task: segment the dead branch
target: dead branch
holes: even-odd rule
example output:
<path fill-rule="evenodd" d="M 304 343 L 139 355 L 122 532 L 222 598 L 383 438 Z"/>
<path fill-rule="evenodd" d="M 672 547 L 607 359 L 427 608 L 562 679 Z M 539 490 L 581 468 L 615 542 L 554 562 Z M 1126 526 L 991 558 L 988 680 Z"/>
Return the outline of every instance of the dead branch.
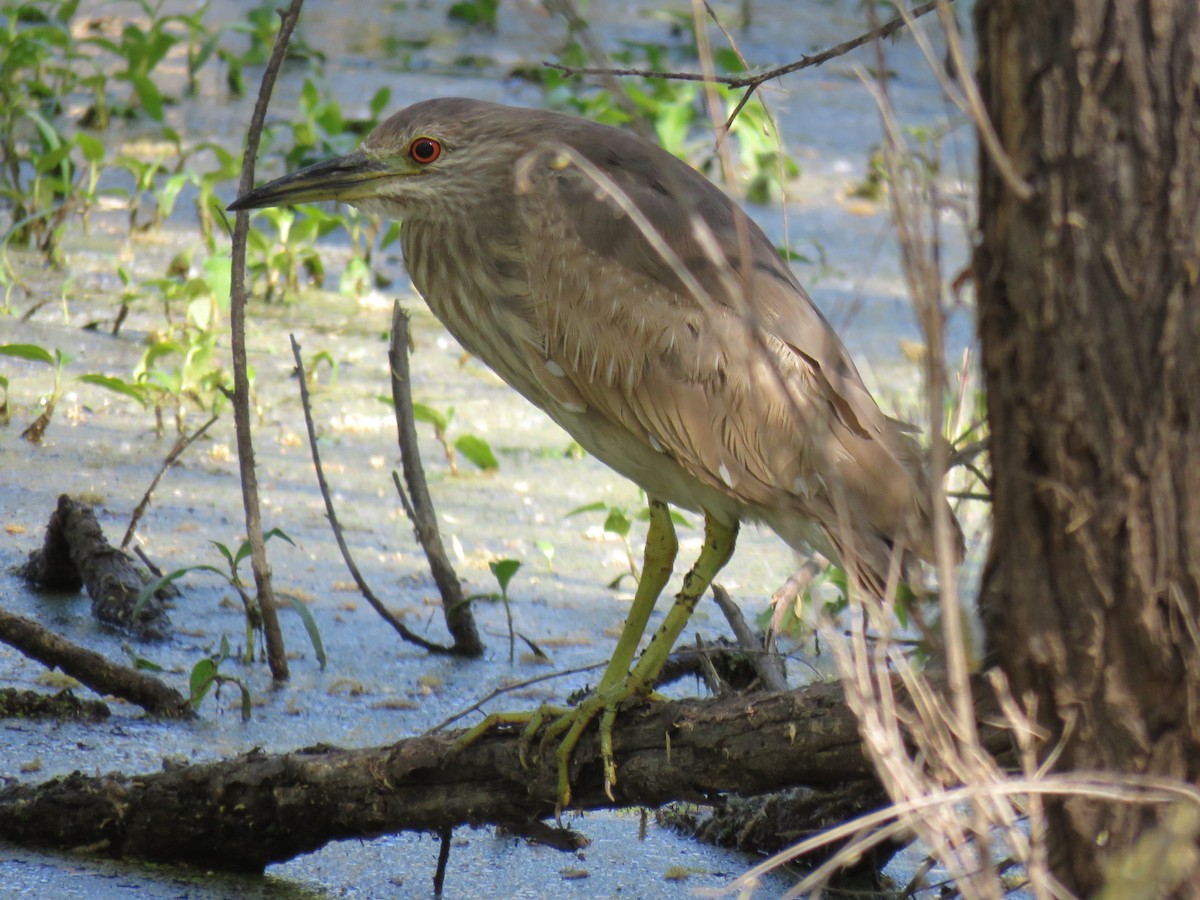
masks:
<path fill-rule="evenodd" d="M 170 718 L 189 718 L 195 715 L 188 700 L 177 691 L 148 674 L 115 664 L 100 654 L 78 646 L 28 619 L 0 610 L 0 640 L 51 668 L 55 667 L 102 695 L 114 695 L 144 708 L 149 713 Z"/>
<path fill-rule="evenodd" d="M 780 691 L 787 690 L 786 669 L 782 658 L 751 630 L 740 609 L 722 585 L 715 583 L 712 586 L 712 593 L 717 604 L 737 638 L 738 644 L 746 653 L 764 687 L 769 690 Z"/>
<path fill-rule="evenodd" d="M 454 641 L 451 651 L 457 655 L 474 658 L 482 655 L 483 648 L 470 606 L 465 600 L 460 582 L 442 544 L 433 503 L 429 493 L 419 452 L 411 395 L 408 359 L 410 341 L 408 316 L 397 302 L 393 310 L 392 335 L 389 351 L 393 403 L 407 494 L 393 472 L 393 478 L 403 505 L 429 563 L 432 576 L 440 592 L 445 620 Z"/>
<path fill-rule="evenodd" d="M 328 520 L 336 542 L 348 571 L 364 597 L 372 607 L 403 639 L 436 653 L 452 653 L 452 649 L 427 640 L 409 629 L 400 620 L 377 596 L 366 581 L 354 560 L 346 541 L 335 509 L 320 457 L 307 382 L 300 346 L 292 334 L 290 339 L 297 368 L 302 406 L 308 435 L 310 449 L 318 484 L 325 506 Z"/>
<path fill-rule="evenodd" d="M 700 73 L 671 72 L 630 68 L 590 67 L 574 67 L 548 62 L 542 64 L 569 76 L 634 77 L 716 83 L 732 88 L 747 88 L 726 124 L 727 129 L 757 89 L 767 82 L 804 69 L 821 65 L 873 41 L 889 38 L 912 21 L 939 7 L 940 0 L 932 0 L 856 37 L 821 52 L 760 73 L 747 75 L 720 75 Z"/>
<path fill-rule="evenodd" d="M 248 369 L 245 342 L 245 291 L 246 245 L 249 228 L 249 214 L 241 210 L 236 216 L 231 245 L 231 297 L 230 320 L 234 384 L 232 400 L 243 500 L 252 565 L 261 613 L 269 666 L 276 682 L 286 680 L 289 674 L 286 652 L 276 610 L 276 605 L 266 555 L 252 442 Z M 238 188 L 239 196 L 253 187 L 255 162 L 270 95 L 286 52 L 288 42 L 298 20 L 303 0 L 291 0 L 287 10 L 281 14 L 280 28 L 263 76 L 247 135 L 246 149 Z"/>
<path fill-rule="evenodd" d="M 65 494 L 59 497 L 56 509 L 50 516 L 42 548 L 31 553 L 28 562 L 17 571 L 36 589 L 76 591 L 83 586 L 91 599 L 93 615 L 100 621 L 126 629 L 142 639 L 164 639 L 170 631 L 170 620 L 159 597 L 152 597 L 134 614 L 138 598 L 147 584 L 127 554 L 109 544 L 90 507 L 75 501 Z"/>
<path fill-rule="evenodd" d="M 0 839 L 16 843 L 87 850 L 110 857 L 187 863 L 208 868 L 255 871 L 339 839 L 366 838 L 402 831 L 439 831 L 456 825 L 511 824 L 519 831 L 527 822 L 554 815 L 556 788 L 554 755 L 530 753 L 530 768 L 523 768 L 518 756 L 519 735 L 513 732 L 490 733 L 446 760 L 456 734 L 426 735 L 383 747 L 358 750 L 317 747 L 275 756 L 256 751 L 233 759 L 136 776 L 75 774 L 38 785 L 13 785 L 0 792 Z M 623 712 L 613 736 L 619 776 L 615 802 L 605 795 L 596 737 L 589 734 L 574 751 L 574 802 L 580 810 L 633 805 L 653 806 L 680 799 L 704 802 L 724 792 L 759 793 L 789 786 L 861 782 L 865 791 L 876 789 L 877 779 L 861 748 L 857 722 L 837 683 L 823 683 L 785 693 L 651 704 Z M 1006 733 L 983 727 L 993 745 L 1005 746 Z"/>
<path fill-rule="evenodd" d="M 206 433 L 219 417 L 214 414 L 198 429 L 190 435 L 180 434 L 147 488 L 141 500 L 135 508 L 120 545 L 121 549 L 127 548 L 134 534 L 138 524 L 149 505 L 154 492 L 165 473 L 183 454 L 191 445 Z"/>

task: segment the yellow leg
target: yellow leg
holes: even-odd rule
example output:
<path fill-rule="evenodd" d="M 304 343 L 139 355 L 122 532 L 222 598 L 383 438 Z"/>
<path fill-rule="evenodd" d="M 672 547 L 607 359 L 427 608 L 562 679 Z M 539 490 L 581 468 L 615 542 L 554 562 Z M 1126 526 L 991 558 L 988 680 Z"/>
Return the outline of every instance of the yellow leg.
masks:
<path fill-rule="evenodd" d="M 542 747 L 562 736 L 556 752 L 559 809 L 570 801 L 569 763 L 574 750 L 590 723 L 599 716 L 599 736 L 606 792 L 612 799 L 612 785 L 616 783 L 616 769 L 613 757 L 612 731 L 618 706 L 629 697 L 649 695 L 657 677 L 696 606 L 734 551 L 738 529 L 736 524 L 727 527 L 706 513 L 705 541 L 699 557 L 689 571 L 670 611 L 635 665 L 633 659 L 657 599 L 670 578 L 679 546 L 666 504 L 652 499 L 642 575 L 635 597 L 611 659 L 595 692 L 573 709 L 545 706 L 533 712 L 491 714 L 457 741 L 451 753 L 459 751 L 498 725 L 524 725 L 521 754 L 524 759 L 524 747 L 548 720 L 541 742 Z"/>
<path fill-rule="evenodd" d="M 612 748 L 612 730 L 618 705 L 629 697 L 648 694 L 693 611 L 715 577 L 732 556 L 737 536 L 737 525 L 726 526 L 706 513 L 705 541 L 700 555 L 685 578 L 682 588 L 666 618 L 631 671 L 627 673 L 615 670 L 618 660 L 615 656 L 597 690 L 578 706 L 549 725 L 542 739 L 542 746 L 564 734 L 557 750 L 559 806 L 565 806 L 570 800 L 569 762 L 575 747 L 591 721 L 600 715 L 599 734 L 606 794 L 613 800 L 612 785 L 616 783 L 616 771 Z M 625 645 L 633 618 L 632 613 L 618 644 L 619 651 Z M 647 609 L 632 644 L 637 644 L 649 613 Z M 646 570 L 650 570 L 650 550 L 648 537 Z"/>
<path fill-rule="evenodd" d="M 596 691 L 606 691 L 623 682 L 629 672 L 647 623 L 658 597 L 670 579 L 678 549 L 678 543 L 668 507 L 665 503 L 651 498 L 649 502 L 649 524 L 644 552 L 643 568 L 633 602 L 612 656 Z M 575 710 L 546 705 L 533 712 L 501 713 L 490 714 L 456 741 L 450 753 L 458 752 L 494 728 L 506 725 L 524 725 L 520 752 L 522 764 L 528 742 L 547 720 L 561 721 Z"/>
<path fill-rule="evenodd" d="M 623 681 L 629 672 L 650 616 L 658 599 L 671 577 L 678 550 L 678 542 L 669 509 L 665 503 L 651 499 L 649 503 L 649 524 L 645 546 L 642 572 L 633 601 L 612 656 L 597 688 L 598 693 Z"/>

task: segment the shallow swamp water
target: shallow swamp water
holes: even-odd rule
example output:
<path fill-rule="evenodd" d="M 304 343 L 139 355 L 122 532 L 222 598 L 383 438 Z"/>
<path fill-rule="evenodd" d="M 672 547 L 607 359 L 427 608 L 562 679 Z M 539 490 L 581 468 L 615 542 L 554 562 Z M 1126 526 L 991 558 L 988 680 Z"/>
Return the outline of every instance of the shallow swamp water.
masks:
<path fill-rule="evenodd" d="M 154 772 L 165 760 L 197 762 L 262 748 L 275 753 L 318 743 L 368 747 L 420 733 L 505 683 L 606 659 L 632 595 L 605 587 L 627 567 L 625 546 L 601 528 L 602 513 L 566 517 L 576 507 L 598 501 L 634 511 L 641 502 L 636 489 L 593 459 L 571 456 L 569 437 L 455 345 L 409 286 L 396 245 L 380 264 L 394 287 L 356 299 L 310 289 L 284 303 L 250 305 L 248 343 L 256 394 L 255 442 L 265 527 L 282 529 L 295 542 L 268 544 L 276 591 L 303 601 L 319 625 L 329 662 L 321 671 L 297 615 L 281 611 L 292 679 L 275 687 L 264 664 L 223 666 L 249 684 L 255 714 L 243 724 L 235 690 L 205 701 L 193 723 L 158 722 L 117 701 L 104 723 L 1 722 L 0 776 L 33 783 L 74 771 Z M 136 304 L 117 338 L 81 326 L 111 315 L 120 289 L 116 265 L 153 278 L 180 249 L 198 241 L 192 215 L 184 202 L 160 230 L 131 238 L 112 214 L 68 235 L 66 299 L 49 303 L 25 322 L 24 309 L 62 291 L 63 272 L 23 270 L 35 292 L 0 316 L 0 343 L 36 343 L 70 354 L 66 391 L 40 447 L 19 439 L 50 385 L 49 369 L 1 357 L 13 421 L 0 431 L 0 594 L 6 607 L 119 661 L 131 639 L 94 623 L 86 596 L 35 596 L 11 572 L 37 546 L 60 492 L 90 500 L 109 539 L 116 542 L 173 440 L 155 436 L 153 416 L 130 401 L 68 380 L 85 372 L 131 373 L 162 313 L 150 300 Z M 872 62 L 866 55 L 846 57 L 787 80 L 768 97 L 803 176 L 789 186 L 789 205 L 751 209 L 772 237 L 790 244 L 822 262 L 797 269 L 888 406 L 911 416 L 919 378 L 900 345 L 920 340 L 905 295 L 886 205 L 850 197 L 880 136 L 874 102 L 852 69 Z M 428 428 L 421 429 L 423 455 L 445 537 L 469 594 L 496 590 L 488 562 L 509 557 L 523 562 L 510 587 L 514 628 L 550 654 L 550 665 L 522 653 L 510 664 L 505 610 L 499 603 L 475 605 L 488 653 L 477 662 L 437 658 L 399 640 L 356 592 L 334 546 L 312 470 L 288 337 L 294 334 L 307 359 L 326 352 L 338 368 L 321 367 L 312 400 L 324 463 L 348 543 L 367 580 L 411 628 L 445 640 L 435 587 L 390 482 L 399 461 L 388 392 L 387 337 L 394 297 L 414 313 L 413 391 L 418 402 L 455 410 L 450 436 L 473 433 L 488 440 L 500 463 L 498 472 L 452 475 Z M 495 33 L 450 25 L 444 2 L 345 4 L 308 0 L 299 29 L 305 41 L 325 53 L 324 80 L 349 113 L 386 84 L 395 108 L 429 96 L 460 95 L 532 105 L 541 91 L 504 73 L 554 56 L 565 26 L 532 2 L 502 3 Z M 571 855 L 479 829 L 456 832 L 446 891 L 456 897 L 672 897 L 725 884 L 749 865 L 749 858 L 700 845 L 652 822 L 639 840 L 640 815 L 634 811 L 570 817 L 592 844 Z M 361 897 L 429 895 L 439 844 L 428 835 L 339 843 L 247 878 L 0 847 L 0 895 L 40 897 Z M 231 416 L 227 412 L 164 478 L 137 533 L 141 549 L 164 571 L 220 560 L 210 541 L 237 545 L 244 528 Z M 742 52 L 760 64 L 779 63 L 855 36 L 864 29 L 857 0 L 757 0 L 751 26 L 737 34 Z M 135 648 L 166 669 L 165 679 L 186 691 L 187 671 L 226 636 L 235 649 L 245 643 L 241 609 L 219 578 L 199 572 L 181 579 L 173 640 Z M 772 535 L 750 528 L 722 580 L 750 617 L 757 616 L 795 564 L 791 552 Z M 237 153 L 253 99 L 229 100 L 212 72 L 203 74 L 201 95 L 169 107 L 167 117 L 187 140 L 216 140 Z M 902 36 L 888 47 L 892 97 L 905 123 L 940 129 L 951 113 L 914 42 Z M 586 11 L 597 38 L 610 50 L 626 40 L 679 45 L 667 9 L 688 11 L 689 3 L 592 3 Z M 0 646 L 0 686 L 56 689 L 40 665 Z M 560 701 L 589 680 L 576 675 L 504 696 L 495 710 Z M 270 116 L 285 119 L 294 109 L 306 72 L 289 66 L 283 71 Z M 680 643 L 728 635 L 721 613 L 706 601 Z M 949 322 L 952 361 L 970 340 L 970 314 L 960 310 Z M 945 258 L 966 259 L 963 230 L 947 223 Z M 972 149 L 962 128 L 947 165 L 970 168 Z M 699 518 L 681 532 L 681 562 L 700 548 Z M 218 0 L 208 15 L 229 23 L 245 14 L 240 3 Z M 105 16 L 138 16 L 132 3 L 82 4 Z M 829 668 L 823 660 L 803 659 L 790 668 L 793 682 Z M 348 255 L 344 240 L 333 234 L 326 247 L 331 266 Z M 790 882 L 784 874 L 762 885 L 760 896 L 778 896 Z M 192 407 L 186 424 L 196 428 L 207 416 Z M 732 16 L 742 3 L 716 4 Z"/>

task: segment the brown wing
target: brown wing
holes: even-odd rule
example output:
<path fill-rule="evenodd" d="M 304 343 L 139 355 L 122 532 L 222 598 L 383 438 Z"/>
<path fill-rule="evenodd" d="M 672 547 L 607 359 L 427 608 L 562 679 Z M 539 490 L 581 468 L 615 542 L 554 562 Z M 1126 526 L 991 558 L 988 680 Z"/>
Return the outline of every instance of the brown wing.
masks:
<path fill-rule="evenodd" d="M 574 409 L 584 406 L 686 469 L 696 480 L 737 500 L 749 516 L 768 519 L 786 538 L 788 516 L 815 521 L 832 534 L 837 528 L 836 506 L 845 510 L 861 544 L 901 542 L 930 557 L 928 511 L 910 460 L 916 460 L 915 445 L 877 408 L 842 344 L 760 230 L 714 186 L 663 151 L 632 137 L 580 123 L 565 138 L 584 161 L 528 165 L 522 214 L 529 229 L 526 257 L 530 267 L 532 332 L 543 358 L 533 369 L 546 393 Z M 663 239 L 667 253 L 644 233 L 648 225 Z"/>

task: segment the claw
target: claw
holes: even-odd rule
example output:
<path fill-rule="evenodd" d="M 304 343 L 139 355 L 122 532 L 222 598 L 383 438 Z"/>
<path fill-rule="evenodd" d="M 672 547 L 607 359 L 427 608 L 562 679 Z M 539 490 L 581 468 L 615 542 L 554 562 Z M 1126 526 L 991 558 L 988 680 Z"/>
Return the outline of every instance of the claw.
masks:
<path fill-rule="evenodd" d="M 604 788 L 606 795 L 610 801 L 615 801 L 612 788 L 617 782 L 615 759 L 612 746 L 612 731 L 615 720 L 616 707 L 606 708 L 600 719 L 599 730 L 601 757 L 604 770 Z"/>

